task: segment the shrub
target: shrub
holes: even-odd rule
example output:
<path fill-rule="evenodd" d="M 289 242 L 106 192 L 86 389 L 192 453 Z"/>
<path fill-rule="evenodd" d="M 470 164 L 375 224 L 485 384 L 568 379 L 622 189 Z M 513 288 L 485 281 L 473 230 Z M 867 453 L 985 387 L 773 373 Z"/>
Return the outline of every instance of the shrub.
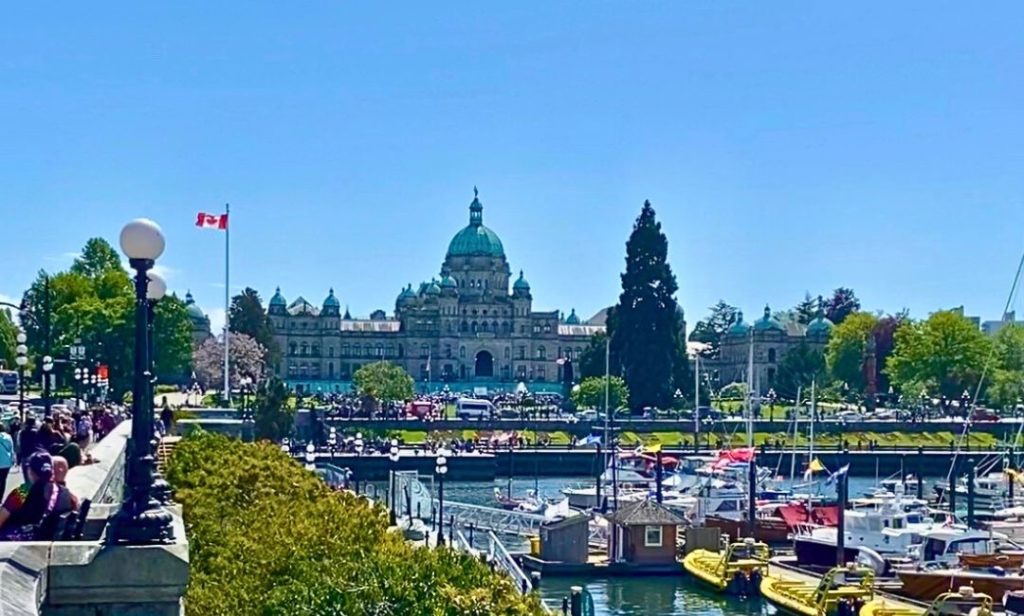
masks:
<path fill-rule="evenodd" d="M 169 463 L 167 475 L 183 508 L 189 535 L 191 578 L 185 601 L 189 615 L 311 615 L 328 614 L 397 616 L 412 615 L 529 615 L 542 613 L 538 597 L 518 595 L 511 580 L 494 572 L 474 558 L 445 548 L 433 550 L 413 547 L 398 534 L 387 531 L 387 512 L 351 494 L 333 491 L 270 443 L 246 444 L 221 436 L 198 432 L 181 441 Z"/>

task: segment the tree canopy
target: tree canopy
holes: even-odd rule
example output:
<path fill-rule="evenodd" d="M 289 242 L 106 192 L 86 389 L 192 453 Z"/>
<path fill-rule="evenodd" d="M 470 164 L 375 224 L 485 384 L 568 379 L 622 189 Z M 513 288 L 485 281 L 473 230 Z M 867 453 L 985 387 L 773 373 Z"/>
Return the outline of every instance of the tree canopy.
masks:
<path fill-rule="evenodd" d="M 859 311 L 861 307 L 860 301 L 856 296 L 852 289 L 844 287 L 839 287 L 833 291 L 832 296 L 825 301 L 824 309 L 826 317 L 836 325 L 840 324 L 850 315 Z"/>
<path fill-rule="evenodd" d="M 802 342 L 784 354 L 779 364 L 774 388 L 781 397 L 795 399 L 799 388 L 809 391 L 812 381 L 816 381 L 818 385 L 825 386 L 828 376 L 826 362 L 823 353 Z"/>
<path fill-rule="evenodd" d="M 168 465 L 167 476 L 183 509 L 190 543 L 190 581 L 185 599 L 190 616 L 289 614 L 295 616 L 342 614 L 353 616 L 405 615 L 530 616 L 544 613 L 537 595 L 520 596 L 510 578 L 494 572 L 478 559 L 448 548 L 417 548 L 405 541 L 401 533 L 389 532 L 386 509 L 347 492 L 334 492 L 314 474 L 306 471 L 269 441 L 249 445 L 226 437 L 199 432 L 185 438 L 177 447 Z"/>
<path fill-rule="evenodd" d="M 233 389 L 239 386 L 242 378 L 246 377 L 258 382 L 264 373 L 266 352 L 264 348 L 250 336 L 240 333 L 230 335 L 229 348 L 229 384 Z M 204 389 L 223 389 L 223 366 L 224 350 L 223 335 L 206 339 L 193 351 L 193 368 L 197 380 Z"/>
<path fill-rule="evenodd" d="M 636 221 L 626 245 L 626 270 L 621 276 L 622 290 L 616 310 L 617 321 L 615 329 L 611 333 L 614 345 L 619 349 L 624 375 L 630 394 L 630 407 L 634 412 L 646 407 L 667 408 L 671 406 L 673 377 L 676 362 L 686 360 L 679 357 L 679 322 L 675 297 L 677 284 L 667 259 L 668 243 L 651 204 L 646 201 Z"/>
<path fill-rule="evenodd" d="M 278 441 L 291 433 L 294 422 L 294 411 L 287 406 L 288 391 L 283 382 L 275 376 L 262 381 L 257 389 L 253 415 L 256 437 L 260 439 L 267 439 Z"/>
<path fill-rule="evenodd" d="M 102 238 L 89 239 L 69 270 L 52 274 L 42 271 L 23 296 L 23 302 L 31 314 L 22 314 L 21 323 L 26 332 L 31 356 L 36 357 L 49 353 L 56 358 L 64 356 L 69 345 L 78 343 L 85 347 L 89 363 L 98 362 L 109 366 L 111 392 L 116 399 L 130 389 L 133 369 L 135 299 L 133 287 L 128 273 L 122 267 L 116 251 Z M 156 375 L 163 381 L 179 380 L 186 374 L 191 354 L 190 324 L 182 301 L 169 294 L 156 304 L 154 322 L 154 355 Z M 67 383 L 71 375 L 62 372 L 64 364 L 58 364 L 57 378 Z M 47 350 L 45 330 L 49 326 L 50 345 Z"/>
<path fill-rule="evenodd" d="M 572 392 L 572 399 L 578 408 L 589 408 L 603 411 L 605 407 L 606 381 L 605 376 L 585 378 Z M 628 404 L 628 389 L 624 380 L 617 376 L 612 376 L 607 379 L 608 387 L 608 408 L 612 412 Z"/>
<path fill-rule="evenodd" d="M 833 329 L 827 345 L 825 355 L 830 373 L 832 377 L 848 385 L 853 392 L 863 393 L 867 384 L 864 371 L 865 351 L 868 339 L 872 335 L 878 319 L 869 313 L 858 312 L 850 315 Z"/>
<path fill-rule="evenodd" d="M 228 312 L 229 316 L 230 331 L 248 335 L 261 345 L 267 352 L 267 364 L 276 364 L 279 354 L 269 318 L 263 306 L 259 293 L 254 289 L 246 287 L 242 292 L 232 298 Z"/>
<path fill-rule="evenodd" d="M 353 374 L 353 383 L 358 393 L 362 396 L 370 397 L 378 403 L 387 402 L 406 401 L 413 397 L 414 379 L 400 366 L 387 360 L 363 365 Z"/>
<path fill-rule="evenodd" d="M 0 308 L 0 360 L 7 369 L 16 369 L 16 348 L 17 344 L 16 339 L 18 329 L 13 320 L 11 310 L 6 308 Z"/>
<path fill-rule="evenodd" d="M 904 391 L 914 393 L 922 387 L 951 399 L 959 397 L 965 389 L 973 394 L 990 349 L 991 341 L 980 331 L 976 325 L 961 314 L 951 311 L 938 311 L 924 321 L 903 323 L 896 331 L 894 349 L 886 364 L 886 370 L 894 385 Z"/>
<path fill-rule="evenodd" d="M 723 300 L 719 300 L 716 304 L 709 309 L 710 313 L 707 318 L 696 323 L 690 337 L 690 341 L 700 342 L 708 346 L 702 353 L 702 356 L 710 358 L 718 356 L 721 340 L 729 329 L 737 320 L 739 312 L 737 308 L 727 303 Z"/>

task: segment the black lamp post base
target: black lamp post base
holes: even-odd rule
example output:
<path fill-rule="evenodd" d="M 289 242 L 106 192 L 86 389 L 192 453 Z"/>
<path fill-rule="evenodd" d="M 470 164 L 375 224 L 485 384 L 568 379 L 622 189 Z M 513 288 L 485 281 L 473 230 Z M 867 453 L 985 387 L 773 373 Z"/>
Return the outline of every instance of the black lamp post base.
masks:
<path fill-rule="evenodd" d="M 171 514 L 152 498 L 143 511 L 136 511 L 131 501 L 124 502 L 119 512 L 110 521 L 110 538 L 114 543 L 130 544 L 174 543 L 173 521 Z"/>
<path fill-rule="evenodd" d="M 166 505 L 172 501 L 172 489 L 170 485 L 160 474 L 156 474 L 152 487 L 150 491 L 154 499 L 161 505 Z"/>

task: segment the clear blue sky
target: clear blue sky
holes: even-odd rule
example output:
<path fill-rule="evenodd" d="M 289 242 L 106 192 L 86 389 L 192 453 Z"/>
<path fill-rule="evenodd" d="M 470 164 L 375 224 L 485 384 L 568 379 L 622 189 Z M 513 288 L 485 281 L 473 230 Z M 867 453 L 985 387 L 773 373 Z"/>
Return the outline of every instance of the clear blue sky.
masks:
<path fill-rule="evenodd" d="M 115 239 L 123 222 L 140 215 L 162 223 L 169 242 L 163 261 L 173 290 L 191 289 L 206 310 L 222 306 L 222 235 L 193 228 L 195 212 L 233 204 L 233 284 L 255 286 L 267 298 L 279 284 L 290 301 L 300 294 L 319 304 L 331 286 L 356 315 L 392 306 L 402 285 L 436 276 L 450 237 L 466 223 L 473 185 L 479 185 L 486 223 L 499 233 L 514 270 L 525 269 L 538 308 L 576 309 L 586 317 L 616 299 L 626 237 L 644 199 L 652 200 L 670 240 L 670 256 L 690 322 L 720 297 L 757 314 L 766 301 L 779 308 L 840 285 L 852 286 L 869 309 L 910 309 L 916 315 L 963 303 L 969 313 L 997 318 L 1024 242 L 1024 4 L 1017 2 L 748 3 L 369 3 L 212 2 L 69 4 L 48 11 L 32 3 L 6 5 L 0 24 L 0 210 L 2 223 L 0 295 L 19 296 L 38 268 L 60 269 L 90 235 Z"/>

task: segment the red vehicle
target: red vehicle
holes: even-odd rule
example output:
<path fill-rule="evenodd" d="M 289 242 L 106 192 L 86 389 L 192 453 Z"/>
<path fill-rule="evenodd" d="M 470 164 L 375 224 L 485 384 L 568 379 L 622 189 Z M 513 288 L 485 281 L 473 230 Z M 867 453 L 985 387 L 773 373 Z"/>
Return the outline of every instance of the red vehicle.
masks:
<path fill-rule="evenodd" d="M 971 415 L 971 420 L 984 422 L 987 421 L 998 421 L 1001 419 L 993 410 L 985 408 L 975 408 Z"/>
<path fill-rule="evenodd" d="M 413 417 L 421 420 L 428 416 L 434 415 L 436 411 L 435 405 L 431 402 L 427 401 L 412 401 L 406 404 L 406 415 L 409 417 Z"/>

